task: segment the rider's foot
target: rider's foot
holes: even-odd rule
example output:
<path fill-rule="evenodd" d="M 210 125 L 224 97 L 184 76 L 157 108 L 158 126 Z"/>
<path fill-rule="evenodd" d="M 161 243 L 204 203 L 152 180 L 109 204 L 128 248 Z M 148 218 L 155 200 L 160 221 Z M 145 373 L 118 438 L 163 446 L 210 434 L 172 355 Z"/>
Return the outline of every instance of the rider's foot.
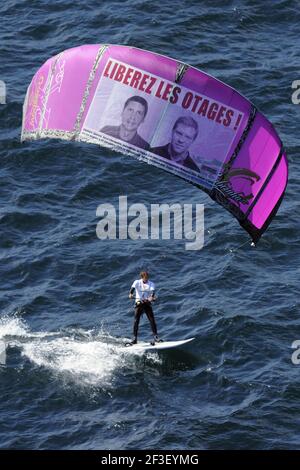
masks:
<path fill-rule="evenodd" d="M 164 341 L 160 338 L 159 337 L 158 335 L 155 335 L 154 338 L 155 343 L 159 343 Z"/>
<path fill-rule="evenodd" d="M 131 346 L 132 345 L 137 344 L 137 338 L 133 338 L 130 342 L 126 343 L 125 346 Z"/>

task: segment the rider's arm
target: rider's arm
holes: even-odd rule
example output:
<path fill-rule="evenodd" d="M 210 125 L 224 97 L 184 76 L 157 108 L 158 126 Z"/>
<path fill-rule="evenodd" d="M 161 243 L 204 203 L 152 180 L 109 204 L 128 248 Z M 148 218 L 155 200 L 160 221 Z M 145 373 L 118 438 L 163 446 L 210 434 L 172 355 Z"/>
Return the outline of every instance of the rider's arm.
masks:
<path fill-rule="evenodd" d="M 151 301 L 155 301 L 157 298 L 155 294 L 155 293 L 154 289 L 151 293 L 150 299 Z"/>
<path fill-rule="evenodd" d="M 134 295 L 135 289 L 134 287 L 131 287 L 129 294 L 129 298 L 132 299 Z"/>

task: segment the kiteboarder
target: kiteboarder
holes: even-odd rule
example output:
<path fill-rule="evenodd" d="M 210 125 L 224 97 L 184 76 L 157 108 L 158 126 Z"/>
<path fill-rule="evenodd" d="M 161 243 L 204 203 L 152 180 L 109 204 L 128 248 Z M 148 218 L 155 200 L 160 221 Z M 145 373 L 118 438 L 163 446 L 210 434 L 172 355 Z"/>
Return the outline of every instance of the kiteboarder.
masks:
<path fill-rule="evenodd" d="M 137 343 L 138 329 L 141 316 L 145 312 L 150 323 L 152 331 L 154 337 L 154 341 L 150 344 L 154 344 L 162 341 L 159 337 L 157 332 L 157 328 L 151 303 L 156 300 L 155 290 L 155 286 L 153 282 L 149 280 L 149 273 L 146 271 L 142 271 L 140 274 L 140 279 L 134 281 L 130 290 L 129 294 L 129 298 L 133 299 L 135 295 L 135 310 L 133 332 L 133 340 L 127 345 L 132 345 Z"/>
<path fill-rule="evenodd" d="M 138 96 L 132 96 L 126 100 L 123 109 L 121 117 L 121 124 L 118 126 L 104 126 L 100 131 L 111 136 L 122 140 L 137 147 L 147 150 L 149 149 L 149 144 L 139 135 L 137 131 L 138 127 L 142 124 L 146 116 L 148 109 L 148 104 L 146 100 L 142 97 Z"/>
<path fill-rule="evenodd" d="M 191 157 L 188 150 L 190 146 L 195 140 L 198 134 L 198 124 L 193 118 L 189 117 L 181 116 L 176 121 L 173 127 L 171 141 L 165 145 L 159 147 L 151 148 L 150 151 L 162 157 L 189 168 L 195 171 L 200 172 L 198 167 Z"/>

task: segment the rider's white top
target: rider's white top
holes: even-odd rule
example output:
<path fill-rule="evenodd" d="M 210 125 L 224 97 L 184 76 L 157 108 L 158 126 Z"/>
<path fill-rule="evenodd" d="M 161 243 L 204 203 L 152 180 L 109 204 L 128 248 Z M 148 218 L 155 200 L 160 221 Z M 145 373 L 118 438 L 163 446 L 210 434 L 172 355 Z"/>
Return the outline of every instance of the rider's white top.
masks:
<path fill-rule="evenodd" d="M 144 282 L 142 281 L 144 280 L 140 279 L 139 280 L 135 280 L 132 285 L 132 288 L 136 289 L 135 290 L 135 296 L 136 300 L 146 300 L 150 298 L 153 294 L 155 290 L 155 284 L 151 281 Z"/>

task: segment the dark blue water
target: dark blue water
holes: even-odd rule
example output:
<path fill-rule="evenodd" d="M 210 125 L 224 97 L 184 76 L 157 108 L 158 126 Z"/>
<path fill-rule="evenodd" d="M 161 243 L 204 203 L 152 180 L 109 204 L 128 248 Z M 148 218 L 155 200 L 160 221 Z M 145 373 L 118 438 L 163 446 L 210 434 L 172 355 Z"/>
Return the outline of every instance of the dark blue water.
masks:
<path fill-rule="evenodd" d="M 299 129 L 300 109 L 291 100 L 293 80 L 300 79 L 299 60 L 299 3 L 295 1 L 150 1 L 141 0 L 86 2 L 63 0 L 57 2 L 8 0 L 0 5 L 0 78 L 7 84 L 7 105 L 0 105 L 0 139 L 1 255 L 0 338 L 7 344 L 7 362 L 0 369 L 0 447 L 13 449 L 240 449 L 298 448 L 300 443 L 300 367 L 291 363 L 292 341 L 300 339 L 299 284 Z M 132 45 L 170 56 L 198 67 L 234 87 L 256 104 L 275 125 L 286 148 L 290 165 L 290 177 L 286 196 L 277 216 L 256 248 L 251 247 L 246 234 L 232 217 L 200 191 L 183 181 L 132 159 L 95 146 L 49 140 L 20 144 L 22 106 L 27 86 L 38 67 L 49 57 L 64 49 L 87 43 L 108 43 Z M 201 252 L 186 251 L 181 240 L 100 241 L 96 236 L 96 209 L 99 203 L 107 202 L 117 205 L 119 195 L 127 195 L 129 203 L 205 203 L 205 244 Z M 160 332 L 164 339 L 196 337 L 195 341 L 182 350 L 136 356 L 125 354 L 120 348 L 123 340 L 131 335 L 133 309 L 127 297 L 129 288 L 141 268 L 149 269 L 158 289 L 160 299 L 155 310 Z M 150 338 L 149 326 L 144 318 L 140 329 L 143 338 Z"/>

